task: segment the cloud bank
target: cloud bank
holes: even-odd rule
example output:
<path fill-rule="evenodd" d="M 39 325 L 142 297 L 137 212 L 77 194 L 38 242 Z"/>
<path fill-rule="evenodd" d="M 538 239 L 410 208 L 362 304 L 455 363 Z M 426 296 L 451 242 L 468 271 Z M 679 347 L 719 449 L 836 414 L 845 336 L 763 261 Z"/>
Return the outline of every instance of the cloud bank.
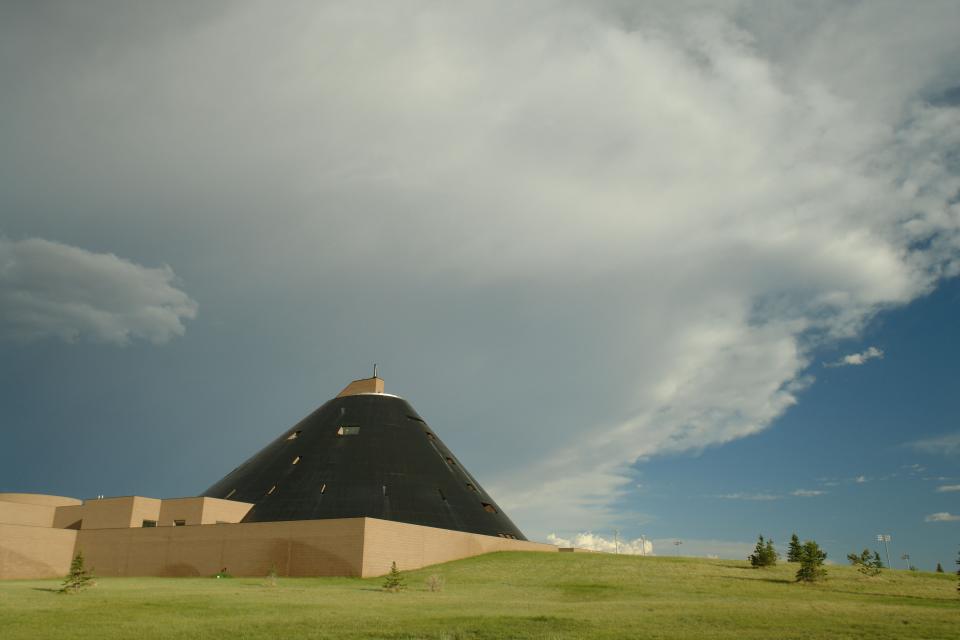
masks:
<path fill-rule="evenodd" d="M 50 337 L 71 341 L 82 339 L 122 345 L 137 337 L 161 344 L 185 332 L 184 320 L 196 317 L 197 303 L 173 285 L 176 277 L 170 267 L 148 268 L 107 253 L 98 253 L 38 238 L 32 238 L 16 241 L 0 236 L 0 338 L 27 341 Z"/>
<path fill-rule="evenodd" d="M 940 455 L 953 456 L 960 455 L 960 432 L 947 434 L 939 437 L 919 440 L 908 444 L 909 447 L 919 452 L 934 455 Z"/>
<path fill-rule="evenodd" d="M 955 522 L 960 521 L 960 515 L 954 515 L 948 512 L 939 512 L 926 516 L 925 522 Z"/>
<path fill-rule="evenodd" d="M 568 548 L 572 547 L 610 553 L 618 553 L 626 555 L 653 555 L 653 542 L 640 538 L 629 540 L 620 540 L 607 538 L 588 532 L 575 534 L 571 539 L 559 537 L 552 533 L 547 536 L 548 543 L 561 547 Z"/>

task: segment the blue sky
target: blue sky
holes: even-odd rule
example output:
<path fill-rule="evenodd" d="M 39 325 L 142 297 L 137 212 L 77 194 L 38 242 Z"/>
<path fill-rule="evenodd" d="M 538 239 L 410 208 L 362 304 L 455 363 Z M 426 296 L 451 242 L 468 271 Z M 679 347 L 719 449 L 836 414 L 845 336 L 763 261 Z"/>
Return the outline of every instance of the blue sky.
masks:
<path fill-rule="evenodd" d="M 821 541 L 835 560 L 890 532 L 896 557 L 906 552 L 922 569 L 953 561 L 960 536 L 960 430 L 953 410 L 960 261 L 960 7 L 954 2 L 670 3 L 544 1 L 468 7 L 417 3 L 223 3 L 15 2 L 0 4 L 0 427 L 0 490 L 75 495 L 193 496 L 378 362 L 389 391 L 406 396 L 530 537 L 567 539 L 592 531 L 595 545 L 646 535 L 663 554 L 680 538 L 685 553 L 742 557 L 760 532 L 783 543 L 792 531 Z"/>

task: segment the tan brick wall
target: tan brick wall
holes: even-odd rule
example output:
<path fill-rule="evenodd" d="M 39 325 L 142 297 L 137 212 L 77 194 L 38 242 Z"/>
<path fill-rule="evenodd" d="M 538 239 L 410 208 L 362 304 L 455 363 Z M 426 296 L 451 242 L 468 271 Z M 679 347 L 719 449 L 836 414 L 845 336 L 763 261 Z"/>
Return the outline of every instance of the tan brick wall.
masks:
<path fill-rule="evenodd" d="M 219 522 L 234 523 L 239 523 L 246 515 L 252 507 L 252 503 L 248 503 L 214 498 L 204 497 L 201 524 L 215 524 Z"/>
<path fill-rule="evenodd" d="M 65 527 L 82 518 L 82 529 L 141 528 L 144 520 L 159 521 L 162 500 L 136 496 L 119 497 L 85 500 L 81 506 L 67 506 L 58 508 L 54 521 L 54 527 Z"/>
<path fill-rule="evenodd" d="M 0 500 L 0 523 L 31 526 L 52 527 L 56 508 L 52 506 L 10 502 Z"/>
<path fill-rule="evenodd" d="M 176 520 L 184 520 L 186 525 L 212 524 L 223 523 L 239 523 L 252 507 L 252 503 L 248 503 L 204 497 L 186 497 L 188 498 L 165 499 L 161 501 L 159 520 L 159 526 L 173 526 Z"/>
<path fill-rule="evenodd" d="M 361 572 L 363 533 L 363 519 L 348 519 L 149 528 L 80 530 L 77 540 L 77 549 L 83 552 L 88 563 L 99 576 L 196 576 L 213 575 L 223 568 L 235 576 L 265 576 L 273 566 L 280 575 L 303 576 L 358 576 Z"/>
<path fill-rule="evenodd" d="M 53 528 L 66 528 L 83 519 L 84 513 L 84 508 L 82 504 L 81 505 L 61 506 L 56 508 L 53 523 Z"/>
<path fill-rule="evenodd" d="M 41 527 L 5 524 L 0 524 L 0 579 L 37 578 L 61 577 L 68 573 L 73 554 L 77 531 Z"/>
<path fill-rule="evenodd" d="M 187 525 L 195 525 L 202 524 L 203 508 L 203 497 L 165 499 L 161 501 L 158 523 L 159 526 L 173 526 L 175 520 L 184 520 Z"/>
<path fill-rule="evenodd" d="M 82 503 L 81 500 L 69 497 L 27 493 L 0 493 L 0 501 L 27 504 L 55 507 L 70 505 L 78 505 Z"/>
<path fill-rule="evenodd" d="M 391 563 L 395 561 L 400 570 L 411 570 L 434 564 L 460 559 L 494 551 L 532 551 L 557 552 L 557 547 L 548 544 L 502 538 L 376 519 L 366 518 L 364 530 L 364 551 L 362 567 L 362 576 L 366 577 L 384 575 L 390 571 Z"/>

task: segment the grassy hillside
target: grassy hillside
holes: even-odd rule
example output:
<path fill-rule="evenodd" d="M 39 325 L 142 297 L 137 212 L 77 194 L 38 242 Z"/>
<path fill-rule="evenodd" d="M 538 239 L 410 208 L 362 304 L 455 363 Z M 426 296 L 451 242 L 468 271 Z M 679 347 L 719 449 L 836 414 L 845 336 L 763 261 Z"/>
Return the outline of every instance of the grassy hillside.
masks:
<path fill-rule="evenodd" d="M 265 586 L 264 579 L 100 579 L 96 587 L 75 597 L 56 594 L 57 581 L 0 581 L 0 636 L 5 640 L 48 638 L 380 638 L 864 638 L 872 640 L 911 638 L 960 638 L 960 606 L 955 575 L 890 571 L 870 579 L 847 567 L 831 567 L 827 582 L 811 586 L 793 583 L 793 565 L 755 571 L 744 562 L 680 558 L 646 558 L 593 554 L 499 553 L 407 573 L 408 591 L 394 594 L 380 591 L 381 579 L 311 578 L 279 579 L 277 587 Z M 429 592 L 423 582 L 435 572 L 447 580 L 443 592 Z"/>

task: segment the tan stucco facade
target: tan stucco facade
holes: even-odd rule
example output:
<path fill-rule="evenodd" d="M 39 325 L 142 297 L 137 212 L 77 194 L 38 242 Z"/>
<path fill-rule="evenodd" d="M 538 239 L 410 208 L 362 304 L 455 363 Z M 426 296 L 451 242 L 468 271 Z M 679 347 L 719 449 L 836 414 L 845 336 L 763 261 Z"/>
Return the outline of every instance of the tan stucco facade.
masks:
<path fill-rule="evenodd" d="M 367 518 L 251 523 L 240 523 L 251 504 L 203 497 L 160 500 L 135 496 L 79 501 L 67 498 L 54 500 L 22 498 L 30 494 L 0 494 L 0 579 L 57 577 L 66 574 L 74 554 L 83 552 L 87 565 L 99 576 L 206 576 L 224 569 L 236 576 L 264 576 L 273 568 L 282 576 L 379 576 L 389 571 L 392 561 L 405 571 L 489 552 L 516 550 L 557 552 L 551 545 Z M 18 501 L 5 501 L 3 495 L 19 495 Z"/>

